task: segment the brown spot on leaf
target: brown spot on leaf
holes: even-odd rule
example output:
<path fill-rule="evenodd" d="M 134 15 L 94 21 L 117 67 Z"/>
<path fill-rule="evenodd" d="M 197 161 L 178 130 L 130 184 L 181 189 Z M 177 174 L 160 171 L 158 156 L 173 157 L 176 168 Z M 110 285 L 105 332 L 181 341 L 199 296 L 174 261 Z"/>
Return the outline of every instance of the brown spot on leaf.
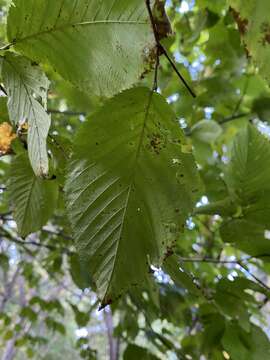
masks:
<path fill-rule="evenodd" d="M 244 18 L 241 17 L 239 12 L 232 8 L 230 8 L 230 10 L 234 18 L 237 23 L 239 30 L 239 31 L 241 35 L 245 35 L 245 34 L 247 31 L 248 24 L 248 20 Z"/>
<path fill-rule="evenodd" d="M 165 260 L 169 257 L 173 255 L 174 253 L 173 249 L 171 247 L 167 247 L 166 252 L 164 256 L 164 260 Z"/>
<path fill-rule="evenodd" d="M 264 46 L 268 44 L 270 44 L 270 24 L 266 22 L 265 22 L 263 23 L 262 23 L 261 27 L 261 31 L 263 35 L 262 39 L 261 40 L 262 45 Z"/>
<path fill-rule="evenodd" d="M 158 155 L 160 152 L 164 144 L 160 134 L 154 134 L 153 132 L 150 142 L 150 148 Z"/>
<path fill-rule="evenodd" d="M 154 69 L 157 59 L 157 48 L 151 44 L 150 47 L 148 44 L 143 50 L 143 58 L 145 65 L 145 69 L 143 73 L 141 74 L 140 78 L 141 80 L 145 78 L 146 75 Z"/>

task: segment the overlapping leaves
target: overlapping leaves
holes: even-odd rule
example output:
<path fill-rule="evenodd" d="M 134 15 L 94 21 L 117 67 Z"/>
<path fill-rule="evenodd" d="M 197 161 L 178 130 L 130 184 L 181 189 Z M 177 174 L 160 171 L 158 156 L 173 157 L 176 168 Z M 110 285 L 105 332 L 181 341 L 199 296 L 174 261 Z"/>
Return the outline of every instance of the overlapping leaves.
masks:
<path fill-rule="evenodd" d="M 32 0 L 28 1 L 14 0 L 9 12 L 8 23 L 8 38 L 17 50 L 34 60 L 48 62 L 65 78 L 80 87 L 83 91 L 93 92 L 101 96 L 110 96 L 116 93 L 138 81 L 140 77 L 150 66 L 152 50 L 154 45 L 153 36 L 149 22 L 144 0 L 114 1 L 108 0 L 103 1 L 97 0 L 62 1 L 48 0 Z"/>
<path fill-rule="evenodd" d="M 270 67 L 269 63 L 270 51 L 270 23 L 269 18 L 270 4 L 268 0 L 228 0 L 229 5 L 232 7 L 234 16 L 238 24 L 239 30 L 243 38 L 248 53 L 253 59 L 255 63 L 258 67 L 263 77 L 270 81 Z"/>
<path fill-rule="evenodd" d="M 18 230 L 21 236 L 25 236 L 36 231 L 40 230 L 42 226 L 46 223 L 52 214 L 55 208 L 57 199 L 57 186 L 54 180 L 44 180 L 35 176 L 28 160 L 27 155 L 23 153 L 15 157 L 12 163 L 9 185 L 9 192 L 11 207 L 13 211 L 13 215 L 18 227 Z"/>
<path fill-rule="evenodd" d="M 75 141 L 76 145 L 73 158 L 69 168 L 66 188 L 67 206 L 81 260 L 89 264 L 89 270 L 93 277 L 104 305 L 110 302 L 131 286 L 138 285 L 145 277 L 151 263 L 160 264 L 161 260 L 169 253 L 184 225 L 188 212 L 192 210 L 193 199 L 198 191 L 198 182 L 195 165 L 191 154 L 182 151 L 185 147 L 184 139 L 173 113 L 160 95 L 154 94 L 145 88 L 137 88 L 122 93 L 109 102 L 84 124 Z"/>
<path fill-rule="evenodd" d="M 45 75 L 37 65 L 31 63 L 27 58 L 8 52 L 2 60 L 2 74 L 8 97 L 8 107 L 10 119 L 19 131 L 22 128 L 27 129 L 27 138 L 29 158 L 33 169 L 36 175 L 43 177 L 48 175 L 49 168 L 46 142 L 51 122 L 50 116 L 46 113 L 47 101 L 47 93 L 49 85 L 49 81 Z"/>

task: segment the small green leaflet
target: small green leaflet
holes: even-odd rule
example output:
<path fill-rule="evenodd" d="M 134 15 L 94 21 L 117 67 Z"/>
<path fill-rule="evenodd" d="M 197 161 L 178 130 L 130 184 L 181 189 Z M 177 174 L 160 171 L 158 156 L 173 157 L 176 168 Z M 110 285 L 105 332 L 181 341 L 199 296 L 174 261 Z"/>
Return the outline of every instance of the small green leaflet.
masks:
<path fill-rule="evenodd" d="M 232 7 L 234 16 L 238 24 L 239 30 L 242 36 L 249 55 L 251 56 L 258 67 L 262 76 L 267 79 L 268 83 L 270 82 L 270 22 L 269 18 L 270 8 L 270 4 L 269 0 L 228 0 L 228 4 Z"/>
<path fill-rule="evenodd" d="M 199 183 L 197 171 L 192 155 L 181 150 L 185 148 L 185 140 L 173 113 L 167 103 L 160 95 L 151 93 L 147 88 L 137 88 L 123 92 L 111 100 L 84 124 L 75 141 L 74 155 L 70 163 L 65 191 L 68 214 L 74 231 L 74 235 L 82 262 L 87 263 L 93 280 L 96 284 L 103 307 L 125 292 L 129 288 L 145 281 L 150 264 L 160 265 L 163 259 L 170 254 L 171 249 L 183 228 L 188 214 L 192 209 L 199 190 Z"/>
<path fill-rule="evenodd" d="M 14 158 L 11 165 L 11 169 L 9 185 L 9 192 L 11 207 L 13 211 L 13 216 L 17 224 L 19 234 L 24 237 L 33 232 L 40 230 L 46 223 L 54 211 L 57 202 L 58 192 L 56 182 L 51 180 L 44 180 L 35 176 L 29 162 L 26 154 L 22 153 Z"/>
<path fill-rule="evenodd" d="M 155 43 L 151 27 L 148 20 L 148 15 L 144 0 L 88 0 L 66 1 L 44 0 L 13 0 L 14 6 L 10 7 L 8 19 L 8 38 L 12 45 L 21 53 L 38 62 L 49 62 L 58 73 L 84 91 L 102 96 L 111 96 L 138 81 L 145 71 L 149 70 L 153 61 L 153 54 Z"/>
<path fill-rule="evenodd" d="M 231 156 L 231 160 L 225 175 L 225 179 L 228 186 L 237 197 L 244 203 L 254 200 L 255 196 L 257 199 L 262 193 L 270 190 L 270 141 L 262 134 L 257 130 L 255 126 L 248 124 L 245 128 L 238 133 L 234 141 Z"/>
<path fill-rule="evenodd" d="M 19 127 L 26 123 L 28 124 L 28 138 L 27 136 L 29 158 L 33 169 L 37 176 L 46 177 L 48 174 L 49 168 L 46 142 L 51 122 L 50 116 L 46 113 L 47 99 L 47 92 L 49 85 L 48 79 L 38 66 L 34 65 L 27 58 L 11 53 L 7 53 L 2 59 L 2 74 L 5 87 L 8 94 L 8 103 L 9 117 L 13 124 Z"/>

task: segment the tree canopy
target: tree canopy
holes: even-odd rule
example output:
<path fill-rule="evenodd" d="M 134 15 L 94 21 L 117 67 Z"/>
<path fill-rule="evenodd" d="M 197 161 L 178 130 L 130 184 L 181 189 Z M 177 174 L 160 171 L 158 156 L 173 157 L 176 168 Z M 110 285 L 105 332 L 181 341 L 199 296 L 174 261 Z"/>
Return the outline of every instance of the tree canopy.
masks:
<path fill-rule="evenodd" d="M 63 0 L 0 0 L 0 279 L 0 359 L 120 359 L 255 360 L 270 359 L 270 279 L 270 2 L 266 0 Z"/>

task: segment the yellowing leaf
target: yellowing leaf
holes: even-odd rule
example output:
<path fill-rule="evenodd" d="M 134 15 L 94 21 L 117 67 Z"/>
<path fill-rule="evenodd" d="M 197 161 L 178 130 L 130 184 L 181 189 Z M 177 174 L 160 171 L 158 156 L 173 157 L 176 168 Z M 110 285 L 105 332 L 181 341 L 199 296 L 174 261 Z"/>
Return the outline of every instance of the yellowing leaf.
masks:
<path fill-rule="evenodd" d="M 11 145 L 12 139 L 13 141 L 16 137 L 16 135 L 17 134 L 13 133 L 12 127 L 9 123 L 5 122 L 0 125 L 0 154 L 6 154 L 10 152 Z"/>

